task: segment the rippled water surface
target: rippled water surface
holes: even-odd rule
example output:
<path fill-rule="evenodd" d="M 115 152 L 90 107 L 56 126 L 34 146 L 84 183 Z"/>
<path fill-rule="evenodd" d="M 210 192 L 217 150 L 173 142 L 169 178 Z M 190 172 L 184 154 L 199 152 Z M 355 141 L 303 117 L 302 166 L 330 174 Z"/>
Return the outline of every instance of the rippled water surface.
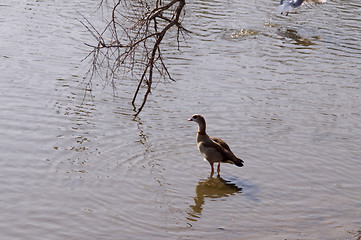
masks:
<path fill-rule="evenodd" d="M 165 44 L 170 70 L 177 82 L 169 84 L 158 83 L 142 114 L 134 120 L 130 101 L 135 87 L 132 81 L 117 82 L 116 94 L 100 80 L 93 80 L 94 98 L 85 95 L 83 78 L 89 66 L 82 61 L 89 49 L 82 43 L 94 41 L 77 19 L 80 12 L 91 20 L 96 27 L 102 27 L 107 16 L 95 11 L 99 1 L 4 1 L 0 3 L 0 104 L 0 192 L 0 227 L 1 239 L 323 239 L 354 239 L 361 227 L 361 114 L 360 39 L 361 25 L 360 4 L 358 0 L 344 1 L 336 0 L 321 6 L 300 8 L 287 16 L 281 15 L 275 10 L 279 1 L 235 1 L 187 1 L 184 26 L 193 32 L 181 45 L 180 53 Z M 220 176 L 209 177 L 209 164 L 203 161 L 195 145 L 196 125 L 185 120 L 195 113 L 201 113 L 206 117 L 208 134 L 226 139 L 234 152 L 245 161 L 245 168 L 222 164 Z"/>

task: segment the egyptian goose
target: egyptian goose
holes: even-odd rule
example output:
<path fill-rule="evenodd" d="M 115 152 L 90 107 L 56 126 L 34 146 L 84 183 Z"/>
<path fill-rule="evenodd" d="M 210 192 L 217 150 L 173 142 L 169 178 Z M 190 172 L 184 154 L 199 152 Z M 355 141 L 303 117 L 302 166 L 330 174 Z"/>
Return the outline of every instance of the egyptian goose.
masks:
<path fill-rule="evenodd" d="M 235 156 L 230 149 L 230 147 L 222 140 L 218 138 L 213 137 L 209 137 L 206 133 L 206 123 L 204 117 L 198 114 L 194 114 L 188 121 L 193 121 L 197 123 L 199 127 L 198 130 L 196 140 L 199 151 L 204 155 L 204 160 L 206 160 L 210 163 L 211 167 L 211 173 L 213 176 L 214 170 L 213 164 L 218 161 L 217 173 L 221 172 L 220 171 L 220 163 L 229 163 L 234 164 L 239 167 L 243 167 L 243 161 Z"/>
<path fill-rule="evenodd" d="M 281 14 L 286 13 L 286 17 L 288 14 L 288 12 L 294 8 L 300 7 L 301 5 L 314 4 L 322 4 L 327 2 L 327 0 L 280 0 L 280 5 L 278 8 L 281 13 Z"/>

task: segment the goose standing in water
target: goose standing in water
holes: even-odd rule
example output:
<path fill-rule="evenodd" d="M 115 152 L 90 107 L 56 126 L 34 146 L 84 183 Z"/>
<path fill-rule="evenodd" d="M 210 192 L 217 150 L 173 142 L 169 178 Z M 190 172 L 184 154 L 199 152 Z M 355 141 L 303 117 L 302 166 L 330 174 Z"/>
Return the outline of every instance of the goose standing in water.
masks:
<path fill-rule="evenodd" d="M 220 171 L 220 163 L 229 163 L 234 164 L 239 167 L 243 167 L 243 161 L 235 156 L 232 152 L 227 144 L 222 140 L 218 138 L 210 137 L 206 134 L 206 123 L 204 117 L 198 114 L 194 114 L 188 121 L 193 121 L 197 123 L 199 127 L 198 130 L 196 140 L 199 151 L 204 155 L 204 160 L 206 160 L 210 163 L 211 167 L 211 175 L 213 175 L 214 171 L 213 163 L 218 162 L 217 173 L 221 172 Z"/>
<path fill-rule="evenodd" d="M 281 14 L 286 13 L 286 17 L 288 14 L 288 12 L 294 8 L 295 8 L 299 7 L 303 5 L 314 4 L 320 4 L 325 3 L 328 1 L 326 0 L 282 0 L 280 1 L 280 5 L 278 8 L 281 13 Z"/>

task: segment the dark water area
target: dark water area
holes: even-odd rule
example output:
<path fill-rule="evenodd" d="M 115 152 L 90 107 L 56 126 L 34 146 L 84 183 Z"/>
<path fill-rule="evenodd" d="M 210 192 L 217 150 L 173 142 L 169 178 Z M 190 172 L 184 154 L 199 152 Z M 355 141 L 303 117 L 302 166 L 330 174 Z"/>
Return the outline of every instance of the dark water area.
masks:
<path fill-rule="evenodd" d="M 360 45 L 361 18 L 359 1 L 333 1 L 320 6 L 300 8 L 286 16 L 277 13 L 278 1 L 187 1 L 184 26 L 193 32 L 182 44 L 179 53 L 171 42 L 165 43 L 164 52 L 176 82 L 164 84 L 159 82 L 140 116 L 134 120 L 130 103 L 135 86 L 131 80 L 118 81 L 115 97 L 112 89 L 99 79 L 93 80 L 93 98 L 86 95 L 84 78 L 89 66 L 83 59 L 89 49 L 83 44 L 94 40 L 78 20 L 79 12 L 88 17 L 95 27 L 103 27 L 107 17 L 96 11 L 98 1 L 3 1 L 0 5 L 0 79 L 0 192 L 0 239 L 358 239 L 361 229 L 361 108 Z M 209 135 L 222 138 L 230 145 L 234 153 L 246 162 L 243 168 L 222 164 L 220 176 L 210 176 L 209 167 L 197 149 L 195 141 L 197 126 L 185 120 L 196 112 L 205 116 Z"/>

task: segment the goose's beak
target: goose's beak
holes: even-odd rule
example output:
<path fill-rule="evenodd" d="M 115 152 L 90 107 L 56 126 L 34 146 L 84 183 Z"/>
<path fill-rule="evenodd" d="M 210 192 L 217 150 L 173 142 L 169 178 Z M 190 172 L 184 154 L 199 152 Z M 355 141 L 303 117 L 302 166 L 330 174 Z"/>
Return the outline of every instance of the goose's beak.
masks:
<path fill-rule="evenodd" d="M 193 121 L 193 119 L 191 118 L 186 121 Z"/>

